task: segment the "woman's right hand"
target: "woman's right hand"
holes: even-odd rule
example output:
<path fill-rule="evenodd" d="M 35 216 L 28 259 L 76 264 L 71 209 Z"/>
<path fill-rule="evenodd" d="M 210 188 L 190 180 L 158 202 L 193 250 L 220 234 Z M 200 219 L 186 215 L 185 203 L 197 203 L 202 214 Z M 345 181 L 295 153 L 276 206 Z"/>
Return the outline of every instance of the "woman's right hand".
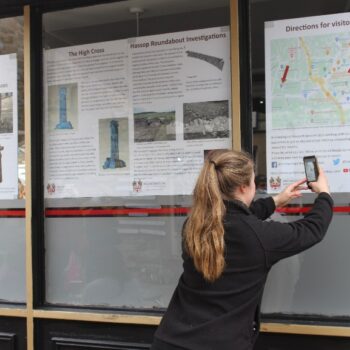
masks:
<path fill-rule="evenodd" d="M 330 194 L 330 192 L 327 178 L 322 168 L 319 166 L 318 168 L 319 172 L 319 176 L 317 181 L 315 182 L 309 182 L 308 184 L 312 191 L 316 193 L 326 192 L 326 193 Z"/>

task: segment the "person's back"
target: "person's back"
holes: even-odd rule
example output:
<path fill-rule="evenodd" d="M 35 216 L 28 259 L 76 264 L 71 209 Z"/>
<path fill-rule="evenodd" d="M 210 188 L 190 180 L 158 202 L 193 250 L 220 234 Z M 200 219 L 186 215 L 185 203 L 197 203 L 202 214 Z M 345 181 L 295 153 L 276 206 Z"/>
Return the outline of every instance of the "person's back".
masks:
<path fill-rule="evenodd" d="M 329 195 L 325 193 L 320 195 L 310 213 L 302 220 L 289 224 L 263 221 L 274 212 L 276 205 L 299 195 L 298 191 L 292 191 L 286 195 L 275 198 L 265 198 L 253 203 L 248 209 L 255 186 L 249 185 L 245 196 L 241 197 L 239 193 L 233 198 L 229 198 L 223 201 L 224 208 L 222 220 L 223 226 L 223 249 L 224 265 L 221 270 L 209 270 L 213 266 L 220 266 L 220 256 L 213 254 L 213 246 L 221 247 L 219 238 L 212 233 L 216 228 L 203 231 L 205 236 L 192 235 L 185 230 L 192 225 L 187 222 L 184 226 L 183 272 L 168 309 L 155 335 L 153 350 L 197 349 L 244 350 L 252 349 L 259 329 L 260 304 L 267 275 L 272 265 L 282 258 L 296 254 L 318 242 L 323 238 L 332 215 L 332 201 Z M 188 244 L 189 236 L 199 243 L 191 252 L 191 240 Z M 193 217 L 193 226 L 204 226 Z M 216 220 L 214 215 L 205 225 L 209 225 Z M 214 160 L 215 171 L 219 170 L 218 161 Z M 209 274 L 215 271 L 219 271 L 214 278 Z M 207 244 L 211 249 L 205 250 Z M 300 181 L 297 186 L 304 182 Z"/>

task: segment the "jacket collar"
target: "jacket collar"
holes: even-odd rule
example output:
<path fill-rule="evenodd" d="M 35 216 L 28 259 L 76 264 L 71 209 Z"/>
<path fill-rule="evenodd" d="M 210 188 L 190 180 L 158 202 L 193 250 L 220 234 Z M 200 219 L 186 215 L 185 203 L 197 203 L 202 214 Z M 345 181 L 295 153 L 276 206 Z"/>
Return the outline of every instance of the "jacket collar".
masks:
<path fill-rule="evenodd" d="M 226 206 L 227 213 L 239 212 L 243 212 L 247 214 L 251 214 L 251 212 L 249 208 L 241 201 L 236 199 L 232 199 L 230 200 L 224 200 L 225 208 Z"/>

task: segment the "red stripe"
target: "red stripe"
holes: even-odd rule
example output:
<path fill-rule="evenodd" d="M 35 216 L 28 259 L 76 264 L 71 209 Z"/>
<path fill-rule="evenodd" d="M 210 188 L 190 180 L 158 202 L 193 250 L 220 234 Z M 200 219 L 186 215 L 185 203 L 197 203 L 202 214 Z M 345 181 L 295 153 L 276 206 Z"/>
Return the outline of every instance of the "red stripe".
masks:
<path fill-rule="evenodd" d="M 0 217 L 25 217 L 25 209 L 18 209 L 12 210 L 6 209 L 4 210 L 0 209 Z"/>
<path fill-rule="evenodd" d="M 46 217 L 81 217 L 116 216 L 130 216 L 175 215 L 186 215 L 190 212 L 190 208 L 181 207 L 181 208 L 168 207 L 166 208 L 112 208 L 108 209 L 98 208 L 92 208 L 78 209 L 74 208 L 46 209 L 45 213 Z M 302 214 L 306 213 L 310 211 L 311 207 L 287 207 L 285 208 L 278 208 L 276 211 L 280 213 L 291 214 Z M 348 206 L 333 207 L 333 212 L 338 213 L 350 213 L 350 207 Z"/>
<path fill-rule="evenodd" d="M 167 208 L 131 208 L 99 209 L 95 208 L 91 209 L 72 209 L 68 208 L 62 209 L 46 209 L 45 213 L 46 217 L 85 216 L 129 216 L 138 215 L 142 216 L 153 215 L 187 215 L 191 209 L 182 207 L 180 208 L 169 207 Z M 303 214 L 309 212 L 312 207 L 287 207 L 283 208 L 278 208 L 276 211 L 280 213 L 291 214 Z M 6 209 L 4 210 L 0 209 L 0 217 L 25 217 L 25 209 L 18 209 L 12 210 Z M 332 208 L 334 213 L 350 213 L 350 206 L 340 206 Z"/>
<path fill-rule="evenodd" d="M 311 207 L 287 207 L 285 208 L 279 208 L 276 210 L 277 212 L 290 214 L 297 213 L 306 213 L 311 210 Z M 350 213 L 350 207 L 348 206 L 338 206 L 340 207 L 335 207 L 333 208 L 333 212 L 338 213 Z"/>
<path fill-rule="evenodd" d="M 143 216 L 152 215 L 185 215 L 189 212 L 189 208 L 147 208 L 109 209 L 68 209 L 46 209 L 45 214 L 48 217 L 73 216 L 122 216 L 126 215 L 130 216 L 137 215 Z"/>
<path fill-rule="evenodd" d="M 345 213 L 350 213 L 350 207 L 346 206 L 342 206 L 338 207 L 334 207 L 333 210 L 334 212 Z"/>
<path fill-rule="evenodd" d="M 278 208 L 277 207 L 276 212 L 282 213 L 291 214 L 308 213 L 306 212 L 310 211 L 311 207 L 287 207 L 283 208 Z"/>
<path fill-rule="evenodd" d="M 68 208 L 62 209 L 46 209 L 45 213 L 46 217 L 84 216 L 120 216 L 145 215 L 143 216 L 152 215 L 184 215 L 189 214 L 190 208 L 181 207 L 181 208 L 167 207 L 169 208 L 131 208 L 99 209 L 95 208 L 73 209 Z M 278 208 L 276 211 L 280 213 L 291 214 L 303 214 L 310 211 L 311 207 L 287 207 L 283 208 Z M 3 209 L 5 210 L 0 209 L 0 217 L 25 217 L 25 209 Z M 334 213 L 350 213 L 350 206 L 340 206 L 332 208 Z"/>

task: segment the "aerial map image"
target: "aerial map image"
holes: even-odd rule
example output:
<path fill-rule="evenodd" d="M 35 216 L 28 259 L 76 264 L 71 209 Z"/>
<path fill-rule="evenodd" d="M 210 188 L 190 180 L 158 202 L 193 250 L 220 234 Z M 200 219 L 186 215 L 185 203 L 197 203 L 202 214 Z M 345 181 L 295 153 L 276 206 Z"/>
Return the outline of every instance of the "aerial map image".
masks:
<path fill-rule="evenodd" d="M 305 128 L 319 126 L 341 126 L 350 124 L 350 32 L 321 35 L 271 40 L 271 75 L 272 129 L 299 128 Z"/>

